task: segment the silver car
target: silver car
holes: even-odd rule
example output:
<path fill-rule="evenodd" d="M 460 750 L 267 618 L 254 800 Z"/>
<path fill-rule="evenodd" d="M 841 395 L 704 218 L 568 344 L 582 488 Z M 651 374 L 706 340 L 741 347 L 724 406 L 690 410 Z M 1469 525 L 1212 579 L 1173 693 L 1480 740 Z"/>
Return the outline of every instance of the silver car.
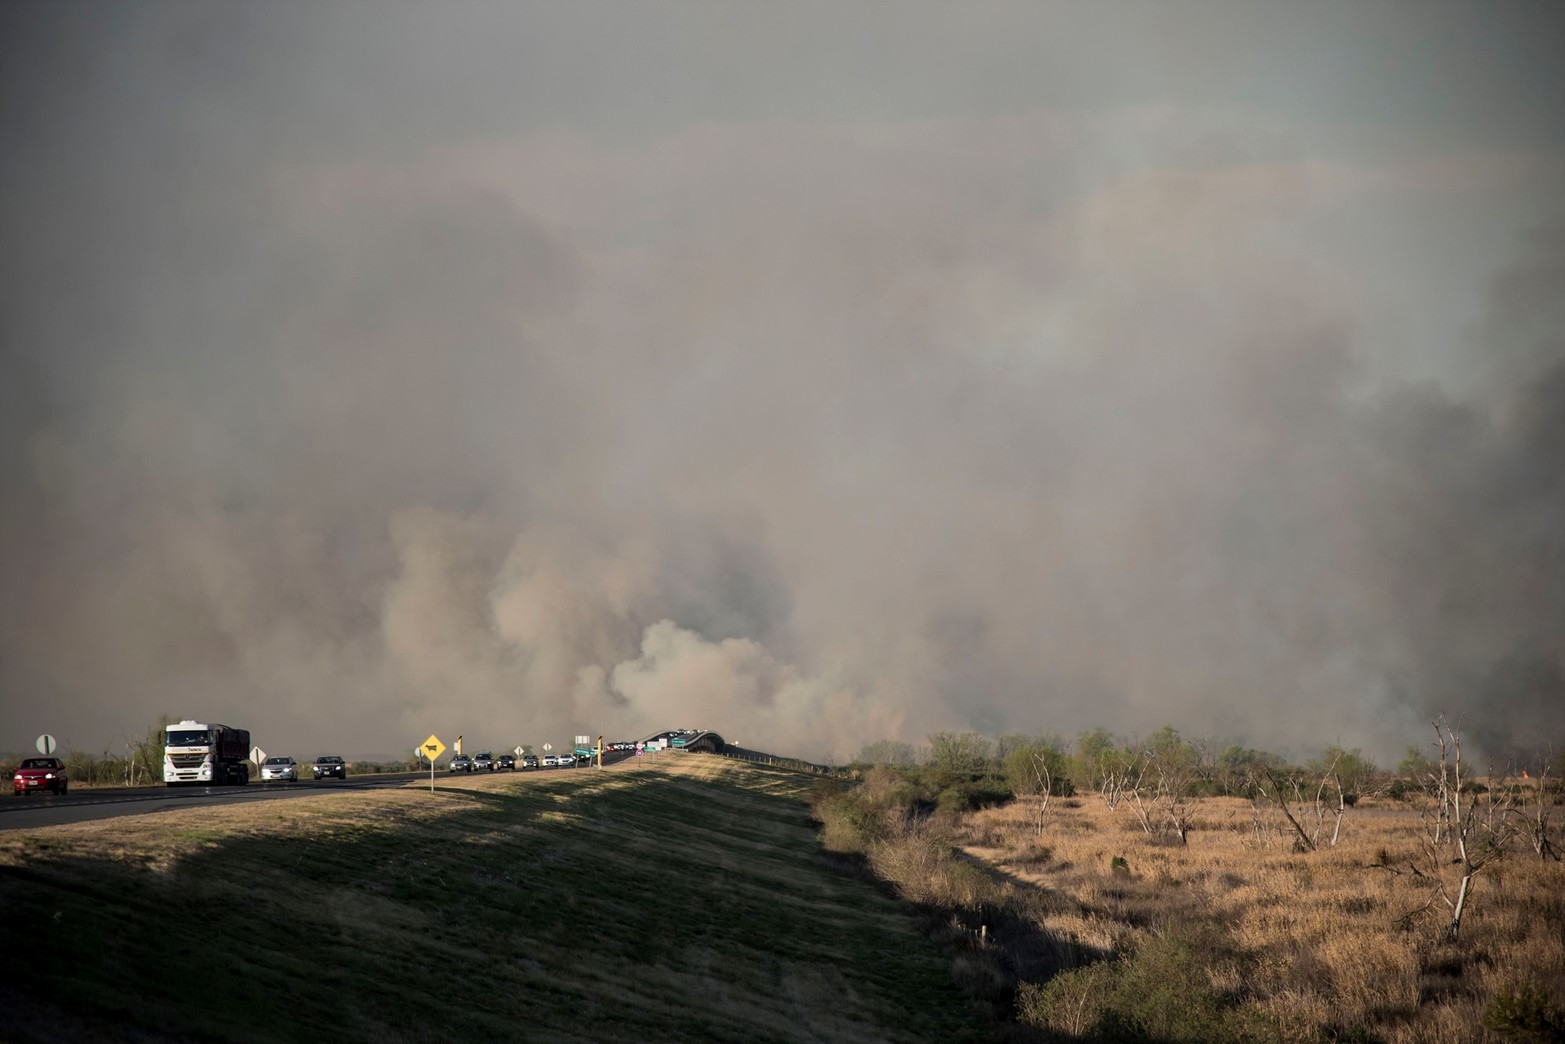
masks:
<path fill-rule="evenodd" d="M 298 766 L 293 758 L 286 756 L 268 756 L 261 766 L 261 781 L 274 781 L 283 780 L 296 783 L 298 779 Z"/>

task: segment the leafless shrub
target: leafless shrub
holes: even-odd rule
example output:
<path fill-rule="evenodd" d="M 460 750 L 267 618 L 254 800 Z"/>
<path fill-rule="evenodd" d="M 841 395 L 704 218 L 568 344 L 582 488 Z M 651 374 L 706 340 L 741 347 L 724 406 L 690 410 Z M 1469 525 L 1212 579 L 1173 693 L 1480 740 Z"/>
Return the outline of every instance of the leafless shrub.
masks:
<path fill-rule="evenodd" d="M 1105 753 L 1098 794 L 1110 811 L 1115 810 L 1126 794 L 1138 795 L 1144 783 L 1149 765 L 1142 752 L 1133 748 Z M 1141 819 L 1146 826 L 1146 817 L 1142 814 Z"/>
<path fill-rule="evenodd" d="M 1438 758 L 1430 771 L 1434 808 L 1424 810 L 1424 869 L 1421 875 L 1433 884 L 1426 903 L 1402 915 L 1405 923 L 1443 902 L 1451 915 L 1445 932 L 1446 939 L 1457 940 L 1477 875 L 1504 855 L 1518 834 L 1514 812 L 1516 799 L 1503 778 L 1496 780 L 1491 767 L 1489 786 L 1477 786 L 1469 766 L 1463 759 L 1460 727 L 1442 716 L 1433 721 Z"/>
<path fill-rule="evenodd" d="M 1555 801 L 1550 779 L 1553 766 L 1552 749 L 1539 754 L 1535 760 L 1536 775 L 1523 769 L 1522 776 L 1528 782 L 1520 788 L 1517 806 L 1511 811 L 1517 820 L 1518 828 L 1540 859 L 1561 861 L 1561 848 L 1553 839 L 1554 828 L 1551 819 Z"/>

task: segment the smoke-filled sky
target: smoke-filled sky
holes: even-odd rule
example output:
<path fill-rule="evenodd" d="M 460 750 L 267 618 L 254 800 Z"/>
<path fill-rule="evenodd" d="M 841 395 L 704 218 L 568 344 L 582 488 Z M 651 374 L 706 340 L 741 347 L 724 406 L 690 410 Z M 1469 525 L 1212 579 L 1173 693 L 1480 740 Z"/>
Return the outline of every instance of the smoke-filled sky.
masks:
<path fill-rule="evenodd" d="M 691 725 L 780 753 L 839 759 L 882 737 L 920 742 L 931 730 L 1148 732 L 1168 722 L 1190 735 L 1296 751 L 1341 742 L 1392 760 L 1444 710 L 1493 751 L 1565 736 L 1565 22 L 1553 3 L 492 3 L 192 3 L 6 3 L 0 19 L 0 749 L 24 750 L 44 730 L 81 749 L 116 747 L 165 713 L 244 725 L 273 753 L 406 751 L 430 732 L 495 748 Z"/>

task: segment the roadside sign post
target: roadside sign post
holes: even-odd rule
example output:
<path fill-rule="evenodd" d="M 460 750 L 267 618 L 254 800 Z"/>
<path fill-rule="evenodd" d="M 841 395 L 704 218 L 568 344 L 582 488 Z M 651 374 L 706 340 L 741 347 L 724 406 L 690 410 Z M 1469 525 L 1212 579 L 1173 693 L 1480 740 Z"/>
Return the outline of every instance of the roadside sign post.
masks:
<path fill-rule="evenodd" d="M 256 764 L 258 768 L 263 764 L 267 755 L 257 744 L 250 752 L 250 758 L 252 762 Z"/>
<path fill-rule="evenodd" d="M 43 734 L 36 739 L 36 748 L 41 754 L 48 755 L 53 754 L 57 746 L 55 738 L 49 734 Z"/>
<path fill-rule="evenodd" d="M 601 770 L 603 767 L 603 736 L 599 735 L 597 739 L 596 751 L 597 755 L 597 767 Z"/>
<path fill-rule="evenodd" d="M 445 745 L 433 732 L 424 742 L 419 749 L 429 759 L 431 772 L 430 778 L 431 782 L 431 794 L 435 791 L 435 761 L 445 749 Z"/>

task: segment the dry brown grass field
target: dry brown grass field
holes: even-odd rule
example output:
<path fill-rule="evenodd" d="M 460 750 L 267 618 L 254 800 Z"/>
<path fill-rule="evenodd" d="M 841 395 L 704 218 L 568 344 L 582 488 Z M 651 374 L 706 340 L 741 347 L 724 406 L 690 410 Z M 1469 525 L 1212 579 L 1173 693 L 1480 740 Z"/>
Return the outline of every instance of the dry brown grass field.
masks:
<path fill-rule="evenodd" d="M 1123 804 L 1115 811 L 1091 795 L 1051 801 L 1039 832 L 1035 804 L 1014 804 L 967 813 L 951 822 L 950 839 L 962 852 L 1003 874 L 1008 887 L 1035 894 L 1029 908 L 1068 966 L 1093 955 L 1133 952 L 1151 939 L 1207 930 L 1222 943 L 1206 950 L 1203 970 L 1219 995 L 1244 999 L 1263 1035 L 1274 1033 L 1284 1040 L 1380 1039 L 1390 1042 L 1467 1042 L 1500 1037 L 1483 1029 L 1484 1010 L 1499 993 L 1531 984 L 1565 1000 L 1565 869 L 1521 846 L 1480 873 L 1457 941 L 1443 938 L 1450 910 L 1437 898 L 1424 914 L 1416 914 L 1432 897 L 1432 880 L 1411 870 L 1429 866 L 1422 840 L 1428 828 L 1417 807 L 1368 801 L 1346 812 L 1338 845 L 1296 852 L 1291 830 L 1275 809 L 1258 810 L 1243 798 L 1210 798 L 1199 801 L 1188 844 L 1147 832 Z M 1078 1035 L 1091 1026 L 1101 983 L 1088 974 L 1063 979 L 1042 1022 L 1061 1035 Z"/>

